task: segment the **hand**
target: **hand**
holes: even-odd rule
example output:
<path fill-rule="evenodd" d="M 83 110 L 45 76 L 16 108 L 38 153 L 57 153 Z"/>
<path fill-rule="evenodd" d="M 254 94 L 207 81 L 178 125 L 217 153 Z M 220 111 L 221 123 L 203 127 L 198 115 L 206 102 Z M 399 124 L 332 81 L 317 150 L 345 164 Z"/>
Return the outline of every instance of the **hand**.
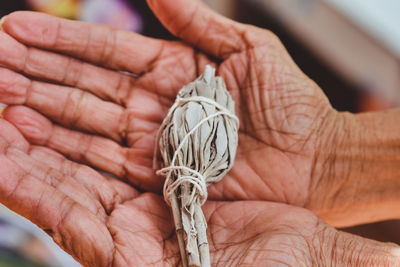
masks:
<path fill-rule="evenodd" d="M 31 146 L 14 127 L 4 120 L 0 120 L 0 201 L 38 225 L 43 229 L 64 249 L 85 266 L 136 266 L 163 265 L 176 266 L 180 259 L 174 228 L 168 207 L 160 196 L 150 193 L 141 194 L 123 182 L 103 176 L 90 168 L 70 161 L 58 153 L 41 146 Z M 210 201 L 203 207 L 207 218 L 210 247 L 213 266 L 261 266 L 268 265 L 307 266 L 352 265 L 363 266 L 400 266 L 398 246 L 368 240 L 338 231 L 326 224 L 309 211 L 303 209 L 276 203 L 248 201 L 226 202 L 216 202 Z"/>
<path fill-rule="evenodd" d="M 58 19 L 41 14 L 26 12 L 17 12 L 6 17 L 1 35 L 1 54 L 0 63 L 8 69 L 1 69 L 0 75 L 1 87 L 0 101 L 12 105 L 4 113 L 5 119 L 13 123 L 32 144 L 42 145 L 59 152 L 74 160 L 110 173 L 145 190 L 159 192 L 164 179 L 155 176 L 152 166 L 155 133 L 181 87 L 195 79 L 208 63 L 217 67 L 217 73 L 224 78 L 236 104 L 236 109 L 241 122 L 240 133 L 240 143 L 234 169 L 223 181 L 210 188 L 210 200 L 231 200 L 248 199 L 277 201 L 302 206 L 307 204 L 321 171 L 317 163 L 326 161 L 322 153 L 338 116 L 319 87 L 303 74 L 292 61 L 277 37 L 267 31 L 233 22 L 214 14 L 196 1 L 150 1 L 151 7 L 167 28 L 185 41 L 197 47 L 200 51 L 184 43 L 151 39 L 132 33 L 114 30 L 107 27 Z"/>
<path fill-rule="evenodd" d="M 329 168 L 326 142 L 334 140 L 341 118 L 330 106 L 320 89 L 300 72 L 290 59 L 277 39 L 269 32 L 235 23 L 214 15 L 193 1 L 185 3 L 187 13 L 174 9 L 181 6 L 176 0 L 174 6 L 159 0 L 164 6 L 152 7 L 170 30 L 208 54 L 223 60 L 218 62 L 182 43 L 174 43 L 146 38 L 132 33 L 120 32 L 104 27 L 56 19 L 32 13 L 16 13 L 9 16 L 3 26 L 5 33 L 0 34 L 0 64 L 4 67 L 0 74 L 0 101 L 13 105 L 4 112 L 4 117 L 15 125 L 29 140 L 29 144 L 8 122 L 0 121 L 0 163 L 0 202 L 26 217 L 48 232 L 57 243 L 82 263 L 89 266 L 122 265 L 176 264 L 179 260 L 175 236 L 167 208 L 159 196 L 149 193 L 142 194 L 123 182 L 103 176 L 89 167 L 69 161 L 59 153 L 129 181 L 142 188 L 158 192 L 162 181 L 154 176 L 150 166 L 155 132 L 179 88 L 196 77 L 207 62 L 218 66 L 218 71 L 225 79 L 238 105 L 237 109 L 242 122 L 239 152 L 234 170 L 223 182 L 211 188 L 210 196 L 215 199 L 267 199 L 302 205 L 313 197 L 315 187 L 321 195 L 320 178 Z M 398 246 L 366 240 L 334 230 L 308 211 L 290 206 L 265 202 L 209 202 L 203 207 L 208 220 L 212 258 L 215 264 L 228 265 L 278 264 L 310 266 L 336 264 L 397 265 Z M 201 19 L 191 20 L 192 13 Z M 327 161 L 327 167 L 319 169 Z"/>

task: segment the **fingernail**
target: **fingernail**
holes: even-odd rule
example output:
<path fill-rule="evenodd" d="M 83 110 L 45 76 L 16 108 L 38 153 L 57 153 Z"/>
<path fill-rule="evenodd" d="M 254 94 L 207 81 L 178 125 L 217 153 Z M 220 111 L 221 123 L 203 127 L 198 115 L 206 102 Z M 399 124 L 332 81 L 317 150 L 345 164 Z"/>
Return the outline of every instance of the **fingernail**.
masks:
<path fill-rule="evenodd" d="M 3 31 L 3 25 L 7 16 L 8 15 L 4 16 L 3 16 L 0 21 L 0 30 Z"/>
<path fill-rule="evenodd" d="M 399 258 L 400 258 L 400 247 L 394 247 L 391 251 L 393 255 Z"/>
<path fill-rule="evenodd" d="M 3 112 L 7 106 L 4 104 L 0 103 L 0 118 L 3 118 Z"/>

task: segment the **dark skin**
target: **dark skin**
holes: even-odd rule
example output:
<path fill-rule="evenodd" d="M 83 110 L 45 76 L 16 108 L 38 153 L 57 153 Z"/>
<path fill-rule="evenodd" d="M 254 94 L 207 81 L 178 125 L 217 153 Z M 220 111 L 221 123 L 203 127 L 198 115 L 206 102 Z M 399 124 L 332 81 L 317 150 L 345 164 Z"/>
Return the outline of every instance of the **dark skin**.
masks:
<path fill-rule="evenodd" d="M 45 51 L 27 48 L 4 34 L 2 40 L 6 49 L 12 47 L 8 54 L 9 67 L 35 77 L 33 83 L 21 74 L 5 72 L 9 83 L 13 82 L 18 89 L 3 95 L 0 100 L 10 104 L 26 104 L 6 109 L 4 117 L 18 127 L 28 140 L 60 152 L 72 159 L 111 173 L 145 190 L 159 193 L 164 179 L 155 176 L 152 166 L 155 134 L 180 88 L 198 77 L 203 71 L 206 64 L 216 66 L 218 75 L 223 77 L 236 103 L 236 111 L 241 123 L 239 134 L 240 143 L 234 168 L 222 182 L 210 188 L 210 198 L 217 200 L 236 200 L 243 199 L 270 200 L 304 206 L 309 196 L 309 190 L 320 171 L 316 169 L 315 163 L 319 160 L 317 153 L 325 141 L 324 130 L 337 115 L 320 88 L 304 75 L 292 61 L 278 39 L 268 31 L 232 22 L 221 22 L 225 19 L 205 14 L 216 29 L 210 29 L 197 44 L 206 51 L 202 52 L 182 42 L 171 42 L 152 39 L 126 32 L 116 31 L 107 27 L 59 20 L 30 13 L 20 13 L 9 17 L 3 27 L 12 36 L 25 44 L 62 52 L 105 67 L 136 73 L 137 78 Z M 23 21 L 27 17 L 36 22 L 19 33 L 17 20 Z M 39 135 L 24 127 L 30 119 L 38 122 Z M 214 35 L 213 31 L 224 31 L 224 27 L 230 27 L 223 39 Z M 175 31 L 182 37 L 189 34 L 178 27 Z M 132 60 L 127 62 L 124 54 L 129 48 Z M 26 53 L 28 58 L 25 68 L 20 65 Z M 33 110 L 38 111 L 53 121 L 57 122 L 57 126 Z M 49 62 L 58 62 L 59 67 L 53 68 Z M 34 81 L 45 78 L 55 83 Z M 99 145 L 89 147 L 93 141 Z M 197 28 L 191 32 L 205 31 Z M 53 83 L 64 84 L 61 88 Z M 63 36 L 72 32 L 74 36 Z M 67 45 L 72 39 L 74 45 Z M 213 61 L 210 56 L 219 57 Z M 84 154 L 94 154 L 93 158 Z"/>
<path fill-rule="evenodd" d="M 151 165 L 156 132 L 180 88 L 197 77 L 207 63 L 216 66 L 218 75 L 223 77 L 236 103 L 236 111 L 241 121 L 238 152 L 234 168 L 221 182 L 209 188 L 209 200 L 204 208 L 208 224 L 208 234 L 213 265 L 230 266 L 241 265 L 295 265 L 302 266 L 338 264 L 399 264 L 395 255 L 397 246 L 364 239 L 340 232 L 329 226 L 311 212 L 302 208 L 321 195 L 320 186 L 329 186 L 322 182 L 331 155 L 325 146 L 334 139 L 342 124 L 343 116 L 333 109 L 319 87 L 303 74 L 293 62 L 277 38 L 270 32 L 222 18 L 195 1 L 149 1 L 155 13 L 171 32 L 182 38 L 185 42 L 170 42 L 148 38 L 132 33 L 117 31 L 104 26 L 69 21 L 29 12 L 14 13 L 5 18 L 0 36 L 0 54 L 8 56 L 0 56 L 0 101 L 10 105 L 4 112 L 0 125 L 1 135 L 0 202 L 38 225 L 50 234 L 57 243 L 85 266 L 124 266 L 175 265 L 180 262 L 175 234 L 169 209 L 159 194 L 164 179 L 155 176 Z M 110 173 L 120 179 L 109 178 L 94 169 Z"/>
<path fill-rule="evenodd" d="M 6 206 L 29 219 L 43 229 L 65 250 L 86 266 L 119 266 L 180 265 L 180 258 L 174 228 L 169 209 L 161 197 L 153 193 L 140 193 L 132 187 L 122 182 L 102 175 L 90 168 L 70 161 L 61 155 L 47 148 L 29 144 L 12 125 L 3 120 L 0 124 L 1 130 L 0 146 L 2 167 L 0 171 L 0 200 Z M 376 242 L 338 231 L 325 223 L 310 211 L 285 204 L 256 201 L 208 201 L 203 209 L 208 222 L 208 235 L 213 266 L 261 266 L 304 266 L 337 264 L 360 265 L 370 266 L 374 264 L 394 266 L 398 263 L 395 255 L 396 245 Z"/>

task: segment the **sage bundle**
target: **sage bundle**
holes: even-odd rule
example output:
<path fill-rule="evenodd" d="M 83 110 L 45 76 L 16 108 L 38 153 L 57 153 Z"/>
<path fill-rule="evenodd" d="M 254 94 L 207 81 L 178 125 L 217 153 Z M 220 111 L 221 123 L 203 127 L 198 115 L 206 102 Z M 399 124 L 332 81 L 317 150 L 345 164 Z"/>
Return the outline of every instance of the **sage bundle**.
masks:
<path fill-rule="evenodd" d="M 215 76 L 215 69 L 207 65 L 203 74 L 195 80 L 181 89 L 174 104 L 170 109 L 159 130 L 157 138 L 164 167 L 156 173 L 166 177 L 163 193 L 166 202 L 171 206 L 176 229 L 183 266 L 210 266 L 210 260 L 209 247 L 206 234 L 207 224 L 201 208 L 207 198 L 207 186 L 215 182 L 220 181 L 233 165 L 238 142 L 238 130 L 239 122 L 234 110 L 234 103 L 227 90 L 223 78 Z"/>

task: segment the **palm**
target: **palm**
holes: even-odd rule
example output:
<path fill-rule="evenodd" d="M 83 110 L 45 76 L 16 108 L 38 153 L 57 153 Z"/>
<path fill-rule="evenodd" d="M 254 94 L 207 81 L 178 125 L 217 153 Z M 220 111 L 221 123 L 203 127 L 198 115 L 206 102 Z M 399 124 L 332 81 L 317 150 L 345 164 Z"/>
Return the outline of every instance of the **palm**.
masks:
<path fill-rule="evenodd" d="M 327 266 L 333 265 L 368 266 L 395 266 L 398 262 L 397 255 L 390 256 L 389 251 L 397 246 L 370 242 L 367 246 L 364 239 L 345 233 L 340 233 L 326 224 L 311 212 L 303 209 L 282 204 L 265 202 L 236 201 L 238 202 L 208 202 L 204 208 L 208 223 L 208 236 L 212 262 L 212 266 L 312 266 L 316 265 Z M 180 262 L 180 257 L 173 225 L 166 205 L 160 197 L 149 192 L 116 206 L 105 220 L 103 231 L 98 231 L 95 227 L 81 229 L 84 233 L 85 239 L 80 236 L 70 236 L 63 242 L 71 240 L 75 243 L 61 242 L 62 246 L 86 266 L 178 266 Z M 84 222 L 86 214 L 75 214 Z M 69 225 L 61 225 L 61 229 Z M 362 256 L 355 258 L 354 254 Z M 383 256 L 381 260 L 376 255 Z M 74 228 L 78 228 L 75 222 Z M 68 247 L 70 243 L 73 247 Z"/>
<path fill-rule="evenodd" d="M 266 44 L 247 50 L 229 58 L 221 66 L 219 71 L 225 78 L 230 87 L 235 93 L 235 101 L 239 103 L 238 110 L 242 125 L 240 132 L 240 144 L 237 162 L 231 174 L 235 184 L 240 185 L 232 192 L 223 190 L 224 182 L 229 183 L 228 179 L 216 186 L 216 190 L 221 189 L 229 199 L 263 199 L 300 205 L 304 205 L 309 192 L 313 177 L 312 173 L 322 137 L 320 130 L 325 117 L 334 112 L 327 99 L 318 86 L 304 78 L 303 74 L 294 66 L 287 65 L 284 61 L 286 55 L 283 51 L 278 56 L 270 51 L 279 50 L 273 47 L 273 39 L 271 44 Z M 236 77 L 234 73 L 242 73 L 244 77 Z M 245 64 L 235 64 L 238 59 Z"/>
<path fill-rule="evenodd" d="M 85 166 L 69 161 L 59 154 L 43 147 L 29 145 L 13 126 L 4 121 L 0 121 L 0 144 L 2 172 L 9 175 L 0 175 L 0 201 L 15 211 L 39 225 L 64 249 L 86 266 L 125 266 L 176 265 L 181 262 L 173 224 L 169 209 L 161 197 L 152 193 L 141 194 L 129 185 L 101 174 Z M 335 232 L 309 211 L 281 204 L 262 202 L 238 201 L 236 202 L 209 202 L 203 207 L 208 223 L 208 232 L 213 265 L 232 266 L 250 264 L 281 263 L 309 266 L 314 256 L 310 253 L 292 252 L 297 249 L 301 251 L 310 243 L 315 235 L 319 236 L 319 230 L 324 230 L 323 235 Z"/>
<path fill-rule="evenodd" d="M 181 9 L 183 1 L 150 1 L 161 20 L 174 33 L 205 52 L 198 52 L 186 44 L 152 39 L 131 33 L 117 31 L 104 27 L 62 20 L 32 13 L 11 14 L 1 27 L 6 33 L 0 32 L 0 101 L 11 105 L 3 113 L 5 119 L 13 124 L 0 119 L 0 202 L 39 225 L 63 248 L 84 264 L 90 266 L 123 266 L 177 264 L 180 259 L 169 209 L 158 194 L 140 193 L 126 181 L 144 190 L 159 192 L 162 182 L 151 167 L 156 131 L 180 88 L 197 77 L 206 64 L 213 64 L 224 79 L 237 105 L 236 109 L 241 122 L 239 147 L 235 167 L 223 181 L 210 188 L 210 198 L 218 201 L 207 201 L 204 210 L 208 223 L 208 231 L 212 260 L 215 265 L 300 265 L 305 266 L 338 264 L 395 265 L 394 246 L 367 241 L 338 232 L 326 225 L 310 212 L 286 205 L 266 202 L 236 201 L 249 199 L 268 200 L 304 205 L 321 175 L 317 162 L 324 162 L 317 153 L 326 141 L 324 132 L 335 113 L 318 87 L 305 77 L 290 59 L 279 42 L 266 31 L 235 23 L 214 15 L 194 1 L 185 2 L 187 9 Z M 88 166 L 116 176 L 103 175 Z M 228 199 L 236 202 L 220 202 Z"/>
<path fill-rule="evenodd" d="M 67 86 L 73 85 L 92 94 L 68 87 L 61 87 L 36 81 L 27 94 L 26 104 L 67 128 L 75 128 L 73 131 L 60 127 L 55 137 L 53 126 L 40 115 L 30 110 L 18 107 L 8 109 L 4 117 L 17 126 L 33 144 L 43 144 L 74 159 L 129 181 L 142 189 L 159 193 L 163 180 L 155 176 L 152 163 L 156 132 L 180 88 L 193 80 L 203 71 L 205 64 L 217 65 L 218 74 L 224 78 L 237 106 L 237 112 L 241 121 L 239 147 L 235 167 L 227 178 L 210 189 L 210 199 L 263 199 L 303 205 L 307 199 L 319 140 L 319 132 L 323 119 L 331 110 L 328 102 L 318 87 L 306 78 L 290 60 L 289 56 L 267 32 L 251 29 L 241 37 L 246 46 L 237 52 L 224 54 L 222 62 L 216 63 L 203 54 L 182 43 L 145 39 L 132 33 L 120 33 L 122 41 L 113 46 L 114 52 L 107 53 L 108 35 L 104 48 L 85 50 L 80 47 L 66 47 L 62 42 L 62 32 L 55 33 L 57 23 L 41 21 L 37 27 L 46 27 L 48 36 L 59 36 L 60 40 L 52 40 L 44 35 L 38 40 L 34 34 L 20 36 L 11 27 L 8 31 L 27 43 L 66 52 L 95 63 L 106 62 L 107 66 L 123 68 L 132 73 L 141 73 L 137 77 L 79 62 L 66 57 L 42 51 L 32 51 L 23 70 L 28 75 L 61 83 Z M 122 58 L 110 58 L 120 51 L 124 53 L 133 41 L 152 51 L 147 54 L 132 52 L 138 63 L 121 63 Z M 54 60 L 64 66 L 63 71 L 51 69 Z M 17 105 L 16 99 L 11 101 L 5 96 L 0 100 Z M 40 128 L 35 130 L 24 125 L 31 125 L 33 120 L 38 122 L 33 125 Z M 9 46 L 16 47 L 7 40 Z M 22 79 L 20 75 L 13 80 Z"/>
<path fill-rule="evenodd" d="M 272 47 L 265 45 L 232 55 L 217 66 L 218 73 L 223 76 L 237 105 L 237 112 L 241 122 L 239 147 L 234 169 L 230 172 L 229 176 L 210 190 L 210 197 L 216 199 L 264 199 L 299 204 L 303 204 L 307 196 L 315 150 L 318 141 L 316 135 L 321 125 L 320 117 L 330 111 L 330 105 L 320 90 L 313 84 L 304 82 L 303 88 L 298 88 L 298 81 L 304 79 L 298 71 L 298 78 L 294 75 L 296 71 L 284 69 L 283 63 L 267 53 Z M 147 163 L 148 173 L 152 172 L 151 165 L 154 148 L 154 137 L 163 118 L 174 100 L 178 89 L 195 79 L 204 68 L 204 64 L 217 64 L 207 59 L 206 55 L 198 54 L 194 57 L 195 50 L 181 43 L 165 44 L 159 58 L 144 75 L 137 79 L 126 102 L 127 110 L 131 117 L 142 119 L 134 122 L 127 135 L 127 140 L 133 149 L 142 148 L 146 150 L 141 161 Z M 151 177 L 142 177 L 149 184 L 140 184 L 147 189 L 160 188 L 160 184 L 151 184 L 158 179 Z M 133 179 L 137 179 L 138 174 L 133 172 L 127 175 Z M 257 58 L 262 58 L 263 62 L 258 62 Z M 239 60 L 243 64 L 236 64 Z M 315 114 L 313 117 L 307 114 Z"/>
<path fill-rule="evenodd" d="M 0 202 L 34 222 L 48 233 L 65 250 L 86 266 L 122 266 L 177 265 L 180 260 L 172 219 L 168 208 L 161 197 L 152 193 L 141 194 L 129 185 L 114 179 L 108 178 L 85 166 L 69 161 L 59 154 L 44 147 L 30 146 L 12 125 L 0 119 L 0 161 L 1 165 L 0 186 Z M 324 223 L 309 211 L 283 204 L 264 202 L 241 201 L 231 202 L 209 202 L 203 207 L 208 223 L 208 236 L 213 265 L 230 266 L 249 266 L 272 265 L 307 266 L 318 264 L 324 266 L 331 264 L 359 264 L 360 260 L 368 266 L 378 261 L 376 254 L 382 257 L 379 266 L 388 265 L 392 266 L 397 263 L 397 256 L 389 252 L 397 248 L 391 245 L 368 242 L 361 238 L 338 232 Z"/>
<path fill-rule="evenodd" d="M 239 202 L 227 203 L 211 202 L 206 205 L 205 210 L 208 222 L 210 249 L 213 262 L 212 266 L 231 266 L 276 264 L 278 262 L 290 265 L 306 266 L 310 265 L 313 255 L 308 254 L 293 253 L 297 249 L 302 250 L 305 245 L 310 242 L 314 233 L 328 226 L 320 222 L 311 212 L 283 205 L 257 202 Z M 125 203 L 114 210 L 108 219 L 108 227 L 112 233 L 115 250 L 114 254 L 109 256 L 117 266 L 138 266 L 161 265 L 176 266 L 180 261 L 180 257 L 173 224 L 164 202 L 160 197 L 153 194 L 145 194 L 133 200 Z M 311 227 L 300 229 L 290 227 L 295 217 L 297 222 L 311 224 Z M 256 252 L 259 256 L 255 262 L 254 258 Z M 95 266 L 103 266 L 98 261 Z M 243 229 L 253 229 L 250 231 L 243 231 Z"/>

